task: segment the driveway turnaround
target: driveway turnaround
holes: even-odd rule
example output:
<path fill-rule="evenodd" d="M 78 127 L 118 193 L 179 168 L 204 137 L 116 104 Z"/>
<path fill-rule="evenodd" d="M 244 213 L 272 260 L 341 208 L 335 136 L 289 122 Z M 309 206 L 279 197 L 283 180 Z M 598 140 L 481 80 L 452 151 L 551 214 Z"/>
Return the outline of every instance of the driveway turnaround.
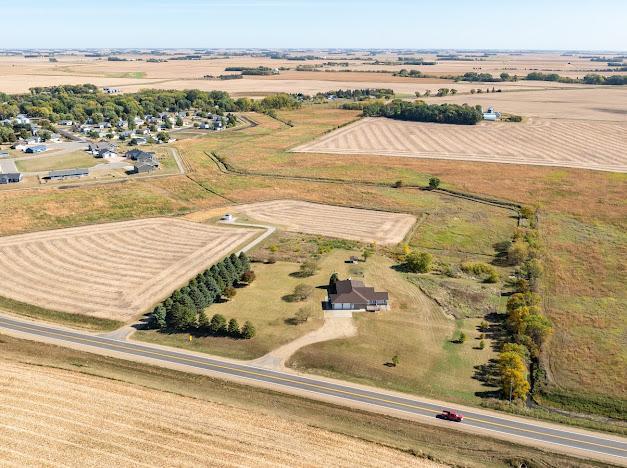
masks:
<path fill-rule="evenodd" d="M 456 423 L 434 419 L 443 409 L 442 404 L 412 396 L 310 376 L 266 369 L 250 365 L 152 345 L 134 343 L 22 320 L 12 317 L 0 316 L 0 328 L 15 336 L 63 345 L 101 354 L 112 354 L 118 357 L 199 373 L 238 380 L 284 392 L 293 393 L 349 406 L 356 406 L 404 418 L 419 419 L 426 418 L 445 427 L 485 434 L 487 430 L 496 437 L 513 439 L 523 443 L 547 448 L 627 465 L 627 439 L 615 436 L 574 429 L 564 426 L 540 422 L 487 411 L 464 409 L 464 422 Z"/>

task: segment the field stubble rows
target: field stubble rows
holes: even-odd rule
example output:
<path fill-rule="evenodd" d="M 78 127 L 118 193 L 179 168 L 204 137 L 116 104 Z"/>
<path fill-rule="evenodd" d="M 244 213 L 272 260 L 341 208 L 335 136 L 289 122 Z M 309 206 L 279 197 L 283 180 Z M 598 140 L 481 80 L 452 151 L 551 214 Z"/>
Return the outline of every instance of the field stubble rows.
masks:
<path fill-rule="evenodd" d="M 0 296 L 50 309 L 110 319 L 127 320 L 143 312 L 161 298 L 199 272 L 255 235 L 256 230 L 215 227 L 174 219 L 155 218 L 148 219 L 39 232 L 0 238 L 0 270 L 3 274 L 3 280 L 0 284 Z"/>
<path fill-rule="evenodd" d="M 277 200 L 273 201 L 255 203 L 238 206 L 235 210 L 259 221 L 280 225 L 288 231 L 328 236 L 364 242 L 372 242 L 380 244 L 396 244 L 402 241 L 404 237 L 416 221 L 414 215 L 332 206 L 293 200 Z"/>
<path fill-rule="evenodd" d="M 294 148 L 294 152 L 345 154 L 373 154 L 377 155 L 535 165 L 558 166 L 620 172 L 627 172 L 627 125 L 621 122 L 597 121 L 530 119 L 528 123 L 518 124 L 498 122 L 493 123 L 485 122 L 475 126 L 468 126 L 396 121 L 382 118 L 366 118 L 313 141 Z"/>
<path fill-rule="evenodd" d="M 214 466 L 344 466 L 348 465 L 373 466 L 442 466 L 426 460 L 419 460 L 402 452 L 261 413 L 216 403 L 202 401 L 64 370 L 40 368 L 6 361 L 0 364 L 0 406 L 4 415 L 0 428 L 0 459 L 16 465 L 100 466 L 105 462 L 125 466 L 194 466 L 203 466 L 210 462 Z"/>

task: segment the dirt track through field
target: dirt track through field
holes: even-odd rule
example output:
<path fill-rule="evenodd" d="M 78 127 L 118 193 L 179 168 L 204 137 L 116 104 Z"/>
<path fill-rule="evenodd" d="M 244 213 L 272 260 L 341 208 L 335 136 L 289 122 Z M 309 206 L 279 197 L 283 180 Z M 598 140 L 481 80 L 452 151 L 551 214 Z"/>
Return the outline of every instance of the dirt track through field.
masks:
<path fill-rule="evenodd" d="M 120 320 L 127 320 L 141 313 L 202 270 L 253 237 L 258 232 L 252 229 L 216 227 L 176 219 L 156 218 L 24 234 L 0 238 L 0 296 L 55 310 Z"/>
<path fill-rule="evenodd" d="M 408 214 L 392 213 L 372 210 L 348 208 L 291 200 L 276 200 L 237 206 L 236 211 L 244 214 L 259 221 L 279 226 L 289 231 L 333 237 L 365 242 L 372 242 L 387 245 L 400 243 L 417 219 L 413 216 Z"/>
<path fill-rule="evenodd" d="M 627 124 L 623 122 L 601 121 L 531 119 L 525 123 L 483 122 L 475 126 L 453 125 L 397 121 L 383 118 L 366 118 L 291 150 L 296 152 L 346 154 L 374 154 L 388 156 L 459 160 L 568 167 L 618 172 L 627 172 Z"/>
<path fill-rule="evenodd" d="M 16 466 L 196 466 L 442 466 L 392 449 L 276 417 L 235 407 L 185 397 L 70 371 L 36 367 L 25 364 L 2 361 L 0 365 L 0 411 L 3 415 L 0 425 L 0 458 L 4 464 Z"/>

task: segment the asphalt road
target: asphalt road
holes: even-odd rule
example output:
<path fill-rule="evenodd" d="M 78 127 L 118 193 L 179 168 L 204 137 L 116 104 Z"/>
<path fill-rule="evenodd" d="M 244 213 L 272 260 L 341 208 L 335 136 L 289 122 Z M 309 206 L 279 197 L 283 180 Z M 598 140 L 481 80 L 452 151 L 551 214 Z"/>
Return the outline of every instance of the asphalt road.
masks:
<path fill-rule="evenodd" d="M 195 370 L 204 370 L 215 374 L 245 379 L 272 386 L 278 390 L 298 390 L 313 397 L 320 395 L 333 398 L 340 403 L 347 400 L 367 405 L 373 411 L 384 410 L 388 413 L 396 413 L 401 417 L 405 414 L 434 418 L 443 410 L 442 406 L 410 396 L 401 396 L 381 390 L 371 390 L 361 387 L 283 372 L 201 356 L 183 351 L 174 351 L 148 345 L 118 340 L 0 316 L 0 329 L 8 330 L 33 339 L 57 340 L 61 343 L 79 345 L 83 348 L 120 353 L 129 357 L 147 358 L 157 363 L 169 363 Z M 611 457 L 619 464 L 627 464 L 627 439 L 596 433 L 570 431 L 568 427 L 523 421 L 503 415 L 464 411 L 465 419 L 460 423 L 441 421 L 444 427 L 464 426 L 469 430 L 478 429 L 525 438 L 530 442 L 538 445 L 553 444 L 562 448 L 587 451 L 592 459 L 600 456 Z"/>

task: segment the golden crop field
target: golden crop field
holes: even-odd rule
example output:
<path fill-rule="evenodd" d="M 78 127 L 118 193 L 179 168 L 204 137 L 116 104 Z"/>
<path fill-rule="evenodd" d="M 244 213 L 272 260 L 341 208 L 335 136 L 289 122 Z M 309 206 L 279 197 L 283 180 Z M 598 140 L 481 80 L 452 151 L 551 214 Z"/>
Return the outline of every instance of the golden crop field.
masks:
<path fill-rule="evenodd" d="M 483 122 L 474 126 L 452 125 L 398 121 L 379 118 L 366 118 L 291 150 L 299 152 L 345 154 L 372 154 L 424 158 L 570 167 L 620 172 L 627 172 L 627 154 L 620 149 L 627 147 L 627 123 L 617 122 L 601 122 L 570 120 L 552 120 L 532 119 L 525 123 Z"/>
<path fill-rule="evenodd" d="M 273 201 L 254 203 L 235 207 L 236 212 L 242 213 L 256 220 L 278 225 L 289 231 L 321 235 L 365 242 L 372 242 L 385 245 L 392 245 L 401 242 L 416 221 L 413 215 L 332 206 L 293 200 L 277 200 Z"/>
<path fill-rule="evenodd" d="M 0 430 L 0 457 L 4 464 L 19 466 L 101 466 L 105 465 L 154 467 L 173 466 L 343 466 L 349 465 L 387 467 L 414 466 L 431 467 L 444 466 L 391 448 L 284 419 L 258 410 L 254 411 L 220 403 L 209 402 L 127 383 L 66 370 L 2 361 L 0 365 L 0 404 L 3 414 Z"/>
<path fill-rule="evenodd" d="M 254 236 L 256 230 L 216 227 L 175 219 L 156 218 L 47 231 L 4 237 L 0 239 L 0 269 L 3 279 L 0 283 L 0 296 L 48 309 L 118 320 L 127 320 L 140 314 L 198 273 Z"/>

